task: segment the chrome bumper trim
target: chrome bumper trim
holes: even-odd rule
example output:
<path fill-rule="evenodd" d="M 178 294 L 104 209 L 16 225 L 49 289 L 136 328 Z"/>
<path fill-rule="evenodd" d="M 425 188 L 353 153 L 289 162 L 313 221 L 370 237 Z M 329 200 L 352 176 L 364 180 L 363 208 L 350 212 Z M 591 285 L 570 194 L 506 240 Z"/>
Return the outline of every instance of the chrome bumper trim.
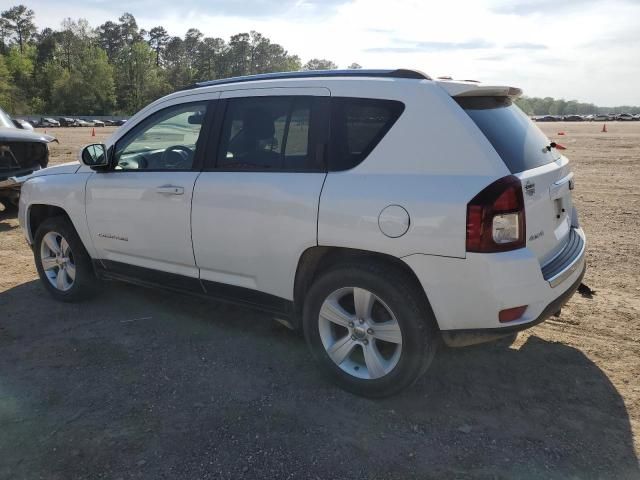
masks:
<path fill-rule="evenodd" d="M 552 288 L 559 285 L 576 271 L 583 262 L 586 248 L 586 243 L 583 237 L 576 228 L 572 228 L 570 234 L 568 242 L 558 255 L 551 261 L 542 267 L 542 273 L 545 280 L 549 283 Z"/>

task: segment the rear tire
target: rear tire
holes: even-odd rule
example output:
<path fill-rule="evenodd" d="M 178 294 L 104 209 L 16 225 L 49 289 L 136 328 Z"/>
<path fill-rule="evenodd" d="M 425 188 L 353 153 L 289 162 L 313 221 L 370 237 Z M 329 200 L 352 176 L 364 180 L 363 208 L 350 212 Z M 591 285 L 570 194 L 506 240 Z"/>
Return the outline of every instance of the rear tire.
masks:
<path fill-rule="evenodd" d="M 426 371 L 432 360 L 437 346 L 436 322 L 424 294 L 405 273 L 394 267 L 385 267 L 370 263 L 356 263 L 332 268 L 325 272 L 313 283 L 306 296 L 303 317 L 305 338 L 313 356 L 330 379 L 344 389 L 357 395 L 376 398 L 390 396 L 413 384 Z"/>
<path fill-rule="evenodd" d="M 33 248 L 36 267 L 41 280 L 46 290 L 57 300 L 68 302 L 82 301 L 95 295 L 98 291 L 99 281 L 95 275 L 91 259 L 71 222 L 65 217 L 59 216 L 45 219 L 36 231 Z"/>

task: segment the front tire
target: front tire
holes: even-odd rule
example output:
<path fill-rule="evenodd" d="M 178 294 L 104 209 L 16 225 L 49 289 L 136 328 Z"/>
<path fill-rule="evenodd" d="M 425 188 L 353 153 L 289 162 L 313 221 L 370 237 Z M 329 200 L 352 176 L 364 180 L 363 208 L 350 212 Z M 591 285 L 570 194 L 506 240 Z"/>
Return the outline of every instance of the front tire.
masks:
<path fill-rule="evenodd" d="M 16 214 L 18 211 L 18 204 L 13 202 L 8 198 L 2 198 L 1 200 L 0 198 L 0 203 L 4 209 L 0 209 L 0 212 L 10 215 L 12 214 Z"/>
<path fill-rule="evenodd" d="M 322 274 L 314 283 L 308 292 L 305 302 L 303 320 L 305 337 L 312 354 L 323 370 L 334 382 L 344 389 L 358 395 L 377 398 L 392 395 L 413 384 L 426 371 L 432 360 L 437 346 L 435 320 L 423 293 L 405 273 L 394 267 L 387 268 L 369 263 L 334 267 Z"/>
<path fill-rule="evenodd" d="M 55 299 L 66 302 L 82 301 L 91 297 L 97 292 L 99 282 L 95 275 L 90 257 L 70 221 L 64 217 L 52 217 L 43 221 L 36 231 L 33 248 L 36 267 L 41 280 L 45 288 Z"/>

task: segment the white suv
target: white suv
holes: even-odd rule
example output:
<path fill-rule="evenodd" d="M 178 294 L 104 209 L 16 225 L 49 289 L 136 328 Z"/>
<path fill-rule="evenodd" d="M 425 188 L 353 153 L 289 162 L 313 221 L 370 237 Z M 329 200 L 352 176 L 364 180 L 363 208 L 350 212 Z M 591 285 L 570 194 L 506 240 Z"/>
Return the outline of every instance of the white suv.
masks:
<path fill-rule="evenodd" d="M 390 395 L 415 381 L 427 369 L 439 340 L 455 347 L 497 338 L 529 327 L 558 312 L 579 285 L 585 270 L 585 239 L 572 204 L 573 177 L 567 160 L 512 101 L 521 90 L 466 81 L 434 80 L 419 72 L 407 70 L 358 70 L 268 74 L 202 83 L 159 99 L 139 112 L 103 145 L 90 145 L 81 152 L 82 162 L 57 166 L 36 173 L 23 185 L 19 217 L 45 288 L 58 300 L 81 300 L 96 290 L 99 279 L 115 279 L 191 292 L 263 309 L 293 328 L 301 329 L 317 362 L 341 387 L 366 396 Z"/>

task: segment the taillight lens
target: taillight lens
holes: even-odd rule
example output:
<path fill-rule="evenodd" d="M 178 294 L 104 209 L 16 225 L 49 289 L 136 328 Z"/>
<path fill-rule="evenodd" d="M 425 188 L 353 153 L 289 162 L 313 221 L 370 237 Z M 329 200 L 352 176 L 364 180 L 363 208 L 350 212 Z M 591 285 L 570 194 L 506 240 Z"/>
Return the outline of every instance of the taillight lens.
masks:
<path fill-rule="evenodd" d="M 496 181 L 484 189 L 467 204 L 467 227 L 466 250 L 470 252 L 486 253 L 507 251 L 524 247 L 526 242 L 524 201 L 520 179 L 514 176 L 507 176 Z"/>

